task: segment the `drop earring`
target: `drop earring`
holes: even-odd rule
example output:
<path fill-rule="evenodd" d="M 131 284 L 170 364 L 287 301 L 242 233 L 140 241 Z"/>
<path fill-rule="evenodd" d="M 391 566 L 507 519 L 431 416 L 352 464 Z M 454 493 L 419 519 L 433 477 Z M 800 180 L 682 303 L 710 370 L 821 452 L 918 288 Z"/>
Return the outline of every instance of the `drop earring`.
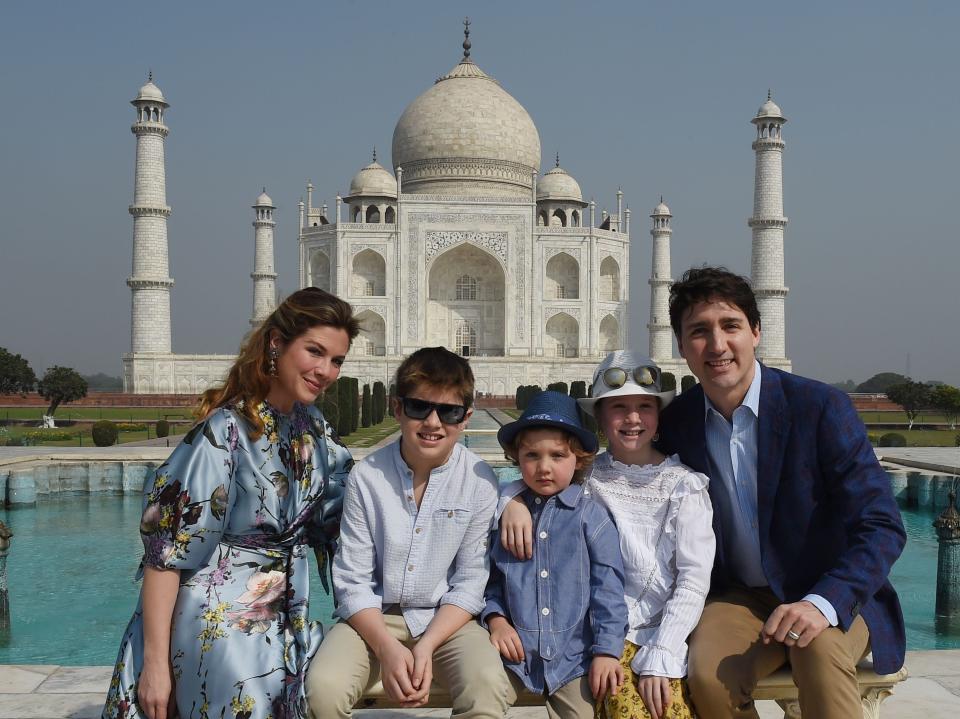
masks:
<path fill-rule="evenodd" d="M 273 377 L 278 376 L 277 364 L 277 360 L 279 356 L 279 350 L 275 347 L 271 346 L 268 353 L 268 374 Z"/>

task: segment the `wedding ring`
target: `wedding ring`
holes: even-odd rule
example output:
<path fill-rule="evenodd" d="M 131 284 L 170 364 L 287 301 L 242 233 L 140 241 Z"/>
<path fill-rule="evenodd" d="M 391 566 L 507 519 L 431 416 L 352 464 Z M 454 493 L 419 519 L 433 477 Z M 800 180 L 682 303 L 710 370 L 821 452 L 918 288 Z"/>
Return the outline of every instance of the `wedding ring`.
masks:
<path fill-rule="evenodd" d="M 798 641 L 800 638 L 800 634 L 799 634 L 792 630 L 789 630 L 786 635 L 795 641 Z"/>

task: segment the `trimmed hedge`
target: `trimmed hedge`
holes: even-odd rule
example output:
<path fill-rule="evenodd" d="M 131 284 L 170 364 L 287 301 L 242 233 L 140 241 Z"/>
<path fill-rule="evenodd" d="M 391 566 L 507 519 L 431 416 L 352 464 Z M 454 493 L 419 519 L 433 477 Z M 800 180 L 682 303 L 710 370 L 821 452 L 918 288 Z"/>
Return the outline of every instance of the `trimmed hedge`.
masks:
<path fill-rule="evenodd" d="M 674 374 L 670 372 L 663 372 L 661 375 L 661 387 L 662 391 L 676 390 L 676 378 Z"/>
<path fill-rule="evenodd" d="M 373 407 L 372 404 L 372 396 L 369 384 L 364 384 L 362 392 L 361 409 L 361 416 L 360 423 L 362 427 L 366 428 L 371 426 L 372 422 Z"/>
<path fill-rule="evenodd" d="M 571 383 L 569 393 L 572 398 L 577 399 L 587 397 L 587 386 L 585 381 L 578 380 Z"/>
<path fill-rule="evenodd" d="M 879 441 L 879 447 L 906 447 L 907 445 L 905 437 L 901 434 L 892 432 L 880 436 Z"/>
<path fill-rule="evenodd" d="M 690 389 L 696 386 L 697 382 L 695 377 L 691 375 L 686 375 L 681 378 L 681 392 L 685 392 Z"/>
<path fill-rule="evenodd" d="M 155 427 L 155 434 L 157 438 L 163 438 L 169 436 L 170 432 L 170 424 L 166 419 L 161 419 L 156 422 Z"/>
<path fill-rule="evenodd" d="M 101 447 L 111 446 L 116 443 L 119 435 L 119 431 L 115 423 L 109 420 L 100 420 L 92 425 L 91 432 L 93 440 L 96 446 Z"/>

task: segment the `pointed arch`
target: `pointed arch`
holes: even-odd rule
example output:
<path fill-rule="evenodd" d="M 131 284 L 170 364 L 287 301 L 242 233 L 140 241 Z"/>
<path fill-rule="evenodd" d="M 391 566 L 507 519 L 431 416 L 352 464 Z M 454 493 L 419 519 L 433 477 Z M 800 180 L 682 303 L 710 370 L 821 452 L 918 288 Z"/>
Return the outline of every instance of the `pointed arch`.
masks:
<path fill-rule="evenodd" d="M 386 210 L 384 215 L 385 223 L 390 224 L 395 224 L 396 220 L 396 211 L 392 206 L 388 206 Z"/>
<path fill-rule="evenodd" d="M 356 317 L 360 324 L 360 332 L 355 340 L 351 351 L 357 355 L 376 356 L 385 356 L 385 322 L 382 316 L 370 309 L 358 313 Z"/>
<path fill-rule="evenodd" d="M 551 226 L 557 226 L 557 225 L 565 227 L 567 226 L 567 218 L 566 214 L 564 210 L 557 208 L 553 213 L 551 219 Z"/>
<path fill-rule="evenodd" d="M 601 262 L 600 271 L 600 300 L 610 302 L 619 302 L 621 298 L 620 266 L 612 256 L 608 256 Z"/>
<path fill-rule="evenodd" d="M 353 258 L 352 269 L 351 296 L 385 296 L 385 286 L 386 270 L 384 257 L 372 249 L 364 249 Z"/>
<path fill-rule="evenodd" d="M 381 218 L 379 207 L 375 205 L 369 205 L 366 210 L 365 223 L 380 223 L 380 216 Z"/>
<path fill-rule="evenodd" d="M 579 263 L 569 254 L 565 252 L 560 252 L 547 260 L 544 285 L 544 299 L 579 299 Z"/>
<path fill-rule="evenodd" d="M 601 351 L 606 353 L 624 348 L 621 340 L 619 323 L 613 315 L 607 314 L 601 321 L 599 342 Z"/>
<path fill-rule="evenodd" d="M 310 261 L 310 274 L 309 281 L 310 285 L 326 291 L 331 291 L 331 268 L 329 258 L 323 251 L 317 251 L 312 254 Z"/>
<path fill-rule="evenodd" d="M 561 312 L 552 316 L 547 322 L 545 328 L 547 339 L 545 350 L 545 354 L 559 357 L 577 357 L 579 345 L 579 323 L 567 313 Z"/>

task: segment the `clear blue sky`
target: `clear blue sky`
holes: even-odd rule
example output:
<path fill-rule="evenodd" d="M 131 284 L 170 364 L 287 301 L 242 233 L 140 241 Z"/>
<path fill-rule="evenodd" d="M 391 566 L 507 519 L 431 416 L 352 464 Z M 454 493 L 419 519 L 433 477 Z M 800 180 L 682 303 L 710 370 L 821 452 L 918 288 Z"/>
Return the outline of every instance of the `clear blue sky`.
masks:
<path fill-rule="evenodd" d="M 129 348 L 131 217 L 134 148 L 132 99 L 150 68 L 170 103 L 167 163 L 174 352 L 235 352 L 251 311 L 253 247 L 252 203 L 264 184 L 279 207 L 276 246 L 279 286 L 285 294 L 297 287 L 297 205 L 307 178 L 314 180 L 316 204 L 333 201 L 376 147 L 387 165 L 393 128 L 405 106 L 459 60 L 463 15 L 472 16 L 473 59 L 524 105 L 540 130 L 545 170 L 555 155 L 600 207 L 614 208 L 617 185 L 622 185 L 632 216 L 631 344 L 646 349 L 650 244 L 648 215 L 662 194 L 674 213 L 673 264 L 675 276 L 691 264 L 718 263 L 749 273 L 753 174 L 751 118 L 770 88 L 789 120 L 784 132 L 788 352 L 798 372 L 830 381 L 866 378 L 878 371 L 910 369 L 913 377 L 960 383 L 958 183 L 958 3 L 739 3 L 693 2 L 258 2 L 34 2 L 5 2 L 0 39 L 0 345 L 26 356 L 39 373 L 52 363 L 120 375 L 120 355 Z"/>

